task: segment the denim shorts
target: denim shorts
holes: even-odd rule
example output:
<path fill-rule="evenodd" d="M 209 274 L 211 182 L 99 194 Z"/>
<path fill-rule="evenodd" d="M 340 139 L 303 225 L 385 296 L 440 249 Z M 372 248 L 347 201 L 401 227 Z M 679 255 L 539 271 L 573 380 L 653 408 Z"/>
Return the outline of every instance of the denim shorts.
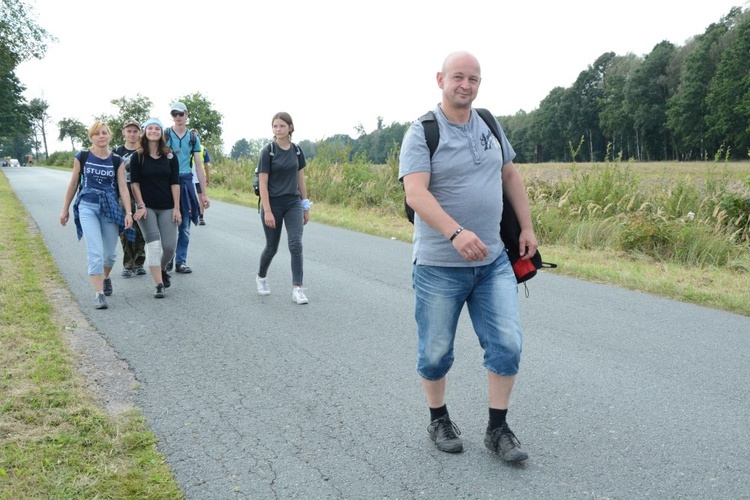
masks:
<path fill-rule="evenodd" d="M 485 266 L 473 267 L 444 267 L 415 265 L 413 271 L 413 285 L 415 292 L 415 315 L 418 331 L 418 351 L 417 372 L 422 378 L 432 381 L 439 380 L 446 376 L 454 361 L 454 340 L 460 314 L 465 303 L 480 345 L 484 351 L 484 367 L 491 372 L 503 376 L 513 376 L 518 373 L 522 346 L 522 331 L 520 319 L 517 282 L 505 251 L 493 262 Z"/>

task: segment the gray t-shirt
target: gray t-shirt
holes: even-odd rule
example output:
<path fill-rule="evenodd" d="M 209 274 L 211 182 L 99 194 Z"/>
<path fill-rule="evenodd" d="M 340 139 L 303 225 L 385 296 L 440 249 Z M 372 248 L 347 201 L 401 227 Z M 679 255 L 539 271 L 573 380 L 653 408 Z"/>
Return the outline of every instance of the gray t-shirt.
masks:
<path fill-rule="evenodd" d="M 269 197 L 273 197 L 289 195 L 300 195 L 298 183 L 298 171 L 306 167 L 306 162 L 303 151 L 294 144 L 286 150 L 272 143 L 270 146 L 274 149 L 272 157 L 268 147 L 264 147 L 260 154 L 259 163 L 259 172 L 269 173 L 268 184 Z"/>
<path fill-rule="evenodd" d="M 502 190 L 502 166 L 513 160 L 515 153 L 499 125 L 501 140 L 499 144 L 488 126 L 473 109 L 468 124 L 457 124 L 449 122 L 438 105 L 434 111 L 440 131 L 440 139 L 431 161 L 422 123 L 418 120 L 412 123 L 403 140 L 400 155 L 399 179 L 414 172 L 430 172 L 429 189 L 443 209 L 462 226 L 476 233 L 488 248 L 489 254 L 485 261 L 467 262 L 455 249 L 450 241 L 415 214 L 413 244 L 413 262 L 418 265 L 427 265 L 451 267 L 473 267 L 486 265 L 494 261 L 505 248 L 499 233 L 503 207 Z"/>

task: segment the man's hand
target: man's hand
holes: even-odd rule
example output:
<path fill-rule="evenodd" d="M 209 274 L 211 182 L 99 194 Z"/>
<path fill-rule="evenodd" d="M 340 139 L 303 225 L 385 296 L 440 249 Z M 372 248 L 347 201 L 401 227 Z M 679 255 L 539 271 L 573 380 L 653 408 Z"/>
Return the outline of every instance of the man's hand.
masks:
<path fill-rule="evenodd" d="M 471 231 L 464 228 L 452 241 L 454 247 L 462 256 L 466 261 L 483 261 L 488 255 L 488 250 L 485 244 L 478 238 L 476 234 Z"/>

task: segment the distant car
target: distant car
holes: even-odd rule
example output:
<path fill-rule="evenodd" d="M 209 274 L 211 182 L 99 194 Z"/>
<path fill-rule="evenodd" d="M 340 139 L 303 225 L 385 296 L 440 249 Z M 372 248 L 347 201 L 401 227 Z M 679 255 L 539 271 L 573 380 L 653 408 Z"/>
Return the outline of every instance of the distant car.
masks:
<path fill-rule="evenodd" d="M 21 167 L 21 165 L 18 159 L 11 159 L 10 162 L 10 167 Z"/>
<path fill-rule="evenodd" d="M 8 165 L 7 161 L 3 159 L 4 160 L 0 160 L 0 167 L 7 167 Z"/>

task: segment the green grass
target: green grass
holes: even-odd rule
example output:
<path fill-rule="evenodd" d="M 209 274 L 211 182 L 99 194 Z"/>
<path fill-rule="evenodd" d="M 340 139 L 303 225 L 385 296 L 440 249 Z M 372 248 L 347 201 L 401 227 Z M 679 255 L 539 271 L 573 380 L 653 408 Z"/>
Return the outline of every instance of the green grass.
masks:
<path fill-rule="evenodd" d="M 139 411 L 133 410 L 111 416 L 90 395 L 75 368 L 75 356 L 63 336 L 64 325 L 60 323 L 49 296 L 51 291 L 65 286 L 42 238 L 34 231 L 28 215 L 12 191 L 4 174 L 0 177 L 0 277 L 0 368 L 0 499 L 43 498 L 132 498 L 177 499 L 184 497 L 156 445 L 156 440 Z"/>

